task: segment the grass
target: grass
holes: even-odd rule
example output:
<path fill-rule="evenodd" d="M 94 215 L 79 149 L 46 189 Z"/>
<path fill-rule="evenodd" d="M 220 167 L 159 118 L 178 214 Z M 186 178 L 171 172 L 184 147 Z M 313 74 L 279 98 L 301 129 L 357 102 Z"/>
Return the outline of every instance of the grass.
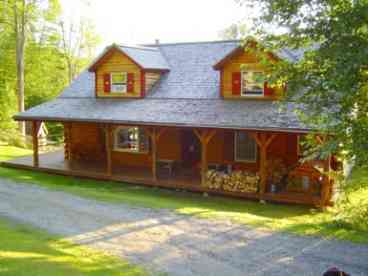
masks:
<path fill-rule="evenodd" d="M 368 243 L 368 232 L 348 225 L 343 225 L 336 221 L 336 210 L 321 212 L 307 207 L 270 204 L 261 204 L 256 202 L 219 197 L 204 197 L 198 194 L 183 192 L 178 192 L 167 190 L 113 182 L 82 179 L 70 177 L 51 175 L 37 172 L 4 168 L 0 168 L 0 176 L 17 181 L 32 183 L 54 190 L 58 190 L 88 198 L 115 203 L 123 203 L 138 206 L 153 208 L 167 208 L 179 213 L 214 219 L 230 219 L 236 222 L 268 229 L 293 233 L 301 235 L 316 235 L 362 243 Z M 29 152 L 15 148 L 0 146 L 0 160 L 23 155 Z M 368 180 L 368 171 L 357 173 L 353 179 L 362 178 L 361 174 L 366 175 Z"/>
<path fill-rule="evenodd" d="M 51 275 L 56 276 L 60 275 L 77 276 L 88 275 L 92 276 L 109 275 L 122 275 L 129 276 L 148 275 L 143 269 L 132 265 L 119 259 L 85 247 L 73 244 L 58 237 L 50 235 L 42 231 L 31 228 L 27 226 L 12 223 L 2 219 L 0 221 L 0 275 L 35 276 L 47 276 Z"/>

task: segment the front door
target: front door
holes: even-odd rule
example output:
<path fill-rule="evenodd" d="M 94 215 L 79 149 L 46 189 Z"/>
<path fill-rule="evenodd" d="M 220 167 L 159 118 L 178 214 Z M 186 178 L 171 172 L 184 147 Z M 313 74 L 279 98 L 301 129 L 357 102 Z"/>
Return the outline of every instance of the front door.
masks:
<path fill-rule="evenodd" d="M 201 157 L 201 146 L 199 140 L 196 136 L 192 130 L 182 130 L 181 138 L 182 152 L 183 166 L 188 168 L 193 166 L 200 161 Z"/>

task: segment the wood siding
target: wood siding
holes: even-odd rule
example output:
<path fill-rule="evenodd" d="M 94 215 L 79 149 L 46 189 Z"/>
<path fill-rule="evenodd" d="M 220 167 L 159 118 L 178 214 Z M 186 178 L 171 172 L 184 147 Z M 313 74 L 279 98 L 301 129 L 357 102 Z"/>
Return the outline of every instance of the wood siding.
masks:
<path fill-rule="evenodd" d="M 141 97 L 141 69 L 129 58 L 118 50 L 113 50 L 110 55 L 106 56 L 104 60 L 98 67 L 95 72 L 96 76 L 96 93 L 97 97 Z M 134 77 L 134 87 L 132 93 L 104 93 L 104 81 L 103 77 L 106 73 L 110 74 L 112 72 L 123 72 L 132 73 Z"/>
<path fill-rule="evenodd" d="M 70 153 L 70 158 L 77 160 L 97 160 L 102 161 L 106 159 L 104 133 L 102 127 L 96 124 L 72 123 L 69 128 L 68 139 L 68 150 Z M 218 130 L 208 144 L 208 163 L 225 164 L 233 165 L 234 169 L 239 169 L 250 170 L 256 172 L 259 170 L 259 155 L 256 162 L 236 162 L 234 156 L 234 135 L 232 130 Z M 288 166 L 296 163 L 298 159 L 297 144 L 297 134 L 288 134 L 280 133 L 272 142 L 268 149 L 268 158 L 278 158 L 283 160 Z M 157 147 L 157 158 L 160 159 L 182 160 L 181 132 L 181 128 L 170 128 L 163 133 L 158 142 Z M 113 164 L 119 164 L 127 166 L 132 166 L 151 167 L 152 159 L 150 152 L 144 153 L 133 153 L 117 151 L 112 150 L 112 156 Z"/>
<path fill-rule="evenodd" d="M 229 61 L 225 63 L 223 67 L 219 73 L 223 72 L 221 79 L 223 83 L 221 85 L 221 93 L 224 98 L 229 98 L 248 99 L 271 100 L 277 99 L 282 96 L 283 90 L 282 88 L 276 88 L 273 96 L 266 96 L 262 97 L 256 96 L 252 97 L 248 96 L 247 97 L 239 95 L 233 95 L 233 82 L 232 84 L 233 73 L 240 72 L 242 69 L 242 65 L 246 65 L 248 69 L 254 70 L 258 70 L 265 71 L 264 65 L 260 64 L 255 53 L 247 52 L 242 52 L 233 57 Z"/>
<path fill-rule="evenodd" d="M 147 95 L 151 90 L 152 88 L 159 79 L 161 74 L 156 72 L 146 72 L 145 75 L 145 90 Z"/>

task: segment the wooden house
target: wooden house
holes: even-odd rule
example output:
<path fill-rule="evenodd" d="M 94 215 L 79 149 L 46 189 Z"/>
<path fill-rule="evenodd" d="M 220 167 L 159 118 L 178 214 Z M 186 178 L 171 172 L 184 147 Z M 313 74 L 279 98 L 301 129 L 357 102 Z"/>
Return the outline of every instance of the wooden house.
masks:
<path fill-rule="evenodd" d="M 300 142 L 304 135 L 315 130 L 301 122 L 295 112 L 299 107 L 294 103 L 286 103 L 284 108 L 280 108 L 279 101 L 285 93 L 284 87 L 270 86 L 264 76 L 266 70 L 249 44 L 242 46 L 239 41 L 219 41 L 187 43 L 159 44 L 141 46 L 111 45 L 54 100 L 37 106 L 15 116 L 16 120 L 32 121 L 34 131 L 34 151 L 33 160 L 23 159 L 7 162 L 6 165 L 61 174 L 129 182 L 162 187 L 174 188 L 260 200 L 324 206 L 332 202 L 333 181 L 327 176 L 331 166 L 331 158 L 305 163 L 299 161 L 301 155 Z M 40 123 L 45 121 L 60 122 L 64 124 L 65 136 L 65 151 L 38 156 L 37 133 Z M 303 51 L 286 50 L 269 54 L 270 58 L 297 61 Z"/>

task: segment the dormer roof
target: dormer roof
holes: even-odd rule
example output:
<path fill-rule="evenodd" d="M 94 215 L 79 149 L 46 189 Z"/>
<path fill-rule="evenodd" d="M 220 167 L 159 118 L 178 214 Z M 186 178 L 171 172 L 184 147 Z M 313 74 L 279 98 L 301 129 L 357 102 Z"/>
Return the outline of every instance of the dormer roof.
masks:
<path fill-rule="evenodd" d="M 259 44 L 257 43 L 259 42 L 252 38 L 249 38 L 242 42 L 241 44 L 239 40 L 239 42 L 238 46 L 224 56 L 218 61 L 213 66 L 214 69 L 217 70 L 221 69 L 224 65 L 234 57 L 244 52 L 248 46 L 253 44 Z M 285 59 L 291 62 L 296 62 L 303 56 L 304 52 L 304 51 L 299 49 L 297 50 L 293 50 L 285 48 L 283 48 L 271 53 L 270 54 L 274 57 L 280 59 Z"/>
<path fill-rule="evenodd" d="M 91 66 L 87 69 L 91 72 L 95 71 L 98 66 L 106 59 L 112 51 L 116 50 L 124 54 L 134 63 L 139 67 L 144 70 L 149 70 L 168 71 L 170 70 L 169 66 L 167 62 L 163 56 L 159 48 L 155 47 L 134 46 L 128 45 L 123 45 L 113 44 L 110 46 L 106 47 L 104 51 L 93 61 Z"/>

